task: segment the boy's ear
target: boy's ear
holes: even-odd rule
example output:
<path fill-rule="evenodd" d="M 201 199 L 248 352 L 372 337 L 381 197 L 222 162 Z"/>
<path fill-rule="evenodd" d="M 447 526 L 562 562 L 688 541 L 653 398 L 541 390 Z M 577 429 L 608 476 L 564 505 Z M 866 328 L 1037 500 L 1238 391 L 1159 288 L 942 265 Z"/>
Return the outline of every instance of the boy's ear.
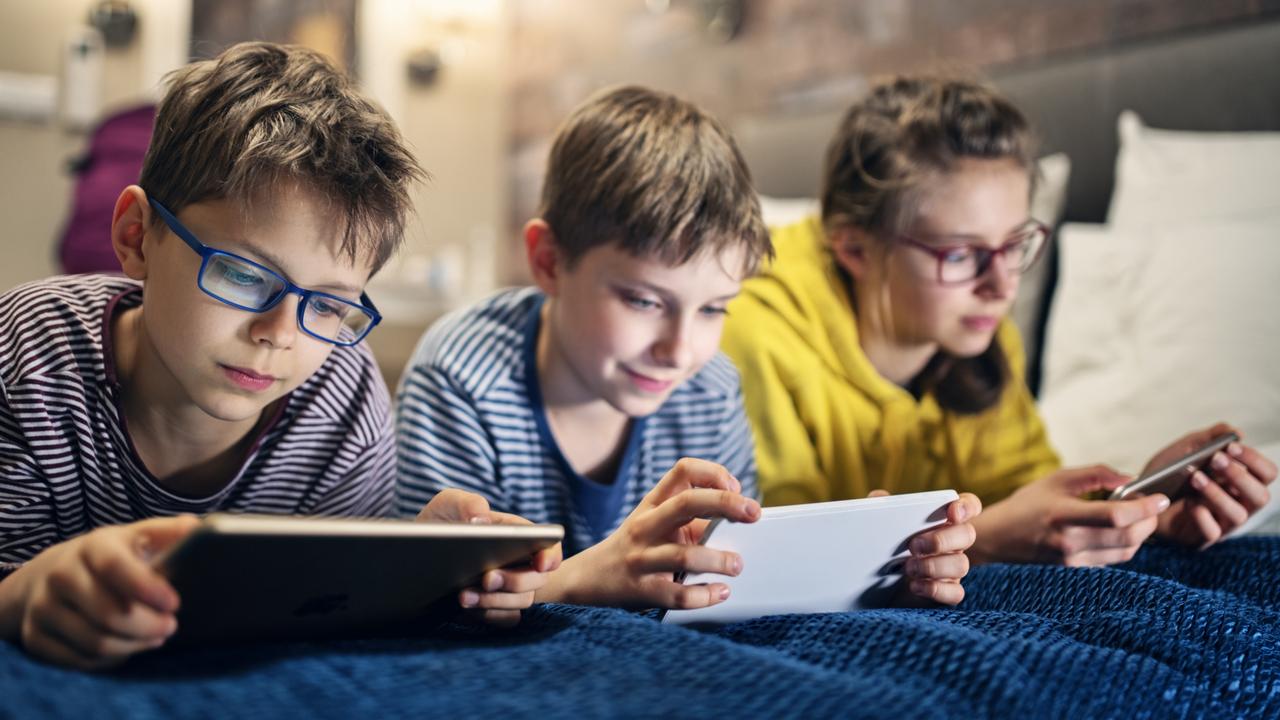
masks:
<path fill-rule="evenodd" d="M 136 280 L 145 280 L 147 273 L 147 261 L 144 240 L 153 220 L 152 211 L 147 199 L 145 191 L 136 185 L 130 185 L 122 191 L 115 204 L 111 228 L 111 240 L 113 249 L 124 273 L 129 277 Z"/>
<path fill-rule="evenodd" d="M 836 262 L 850 274 L 855 280 L 862 280 L 867 272 L 874 238 L 867 232 L 861 228 L 846 225 L 835 229 L 829 235 L 828 239 Z"/>
<path fill-rule="evenodd" d="M 555 237 L 555 233 L 547 222 L 540 218 L 536 218 L 525 224 L 523 233 L 528 264 L 535 284 L 548 296 L 555 296 L 561 272 L 561 264 L 562 254 Z"/>

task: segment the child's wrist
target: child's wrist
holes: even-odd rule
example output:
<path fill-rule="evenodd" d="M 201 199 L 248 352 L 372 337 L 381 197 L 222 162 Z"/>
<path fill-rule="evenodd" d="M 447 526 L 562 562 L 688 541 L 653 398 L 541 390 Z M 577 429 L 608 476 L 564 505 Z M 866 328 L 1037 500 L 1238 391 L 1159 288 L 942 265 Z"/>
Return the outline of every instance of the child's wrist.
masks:
<path fill-rule="evenodd" d="M 993 528 L 993 517 L 984 513 L 968 521 L 973 525 L 975 532 L 975 538 L 973 544 L 964 551 L 972 565 L 979 565 L 1000 562 L 999 553 L 997 546 L 999 542 L 998 531 Z"/>
<path fill-rule="evenodd" d="M 583 605 L 596 605 L 598 587 L 587 579 L 592 575 L 590 564 L 595 550 L 600 546 L 595 546 L 563 561 L 559 568 L 549 574 L 548 581 L 543 589 L 547 591 L 545 600 L 541 591 L 536 595 L 536 601 Z"/>
<path fill-rule="evenodd" d="M 562 562 L 558 568 L 547 573 L 546 583 L 535 592 L 534 603 L 571 603 L 569 585 L 571 581 L 570 577 L 573 573 L 574 564 L 571 558 Z"/>

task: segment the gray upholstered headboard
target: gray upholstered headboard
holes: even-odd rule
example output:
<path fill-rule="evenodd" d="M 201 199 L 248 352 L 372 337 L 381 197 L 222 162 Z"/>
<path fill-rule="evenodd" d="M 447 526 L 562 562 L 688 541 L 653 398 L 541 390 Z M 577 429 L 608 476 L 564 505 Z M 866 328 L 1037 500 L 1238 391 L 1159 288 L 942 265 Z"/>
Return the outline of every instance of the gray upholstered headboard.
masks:
<path fill-rule="evenodd" d="M 1071 158 L 1072 168 L 1065 220 L 1080 222 L 1103 222 L 1111 193 L 1117 147 L 1116 122 L 1121 109 L 1135 109 L 1147 125 L 1160 128 L 1214 131 L 1280 130 L 1280 20 L 1227 27 L 1128 44 L 1101 52 L 1083 52 L 1027 65 L 992 69 L 988 76 L 1026 111 L 1039 129 L 1044 152 L 1065 151 Z M 780 197 L 817 197 L 822 153 L 844 109 L 837 106 L 813 113 L 740 118 L 733 128 L 762 194 Z"/>

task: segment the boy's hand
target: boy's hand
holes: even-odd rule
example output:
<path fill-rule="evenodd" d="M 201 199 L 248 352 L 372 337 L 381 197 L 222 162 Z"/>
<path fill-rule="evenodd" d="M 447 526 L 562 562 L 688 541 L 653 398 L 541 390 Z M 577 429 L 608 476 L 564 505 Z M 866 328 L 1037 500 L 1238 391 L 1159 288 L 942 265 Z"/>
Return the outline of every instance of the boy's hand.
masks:
<path fill-rule="evenodd" d="M 459 603 L 472 618 L 489 624 L 508 627 L 519 623 L 522 609 L 532 606 L 535 594 L 547 581 L 548 574 L 560 566 L 562 554 L 561 544 L 557 544 L 535 554 L 529 562 L 488 571 L 483 575 L 479 586 L 462 589 L 459 595 Z M 487 500 L 479 495 L 455 489 L 446 489 L 435 496 L 416 517 L 421 521 L 483 524 L 533 524 L 528 520 L 515 515 L 490 510 Z"/>
<path fill-rule="evenodd" d="M 742 571 L 742 558 L 735 553 L 716 550 L 698 544 L 709 518 L 719 517 L 738 522 L 755 522 L 762 512 L 758 502 L 741 495 L 741 485 L 724 467 L 711 462 L 687 458 L 680 460 L 647 495 L 614 533 L 603 541 L 566 561 L 539 596 L 539 600 L 639 608 L 655 607 L 689 609 L 714 605 L 729 598 L 729 586 L 723 583 L 685 585 L 675 581 L 675 574 L 711 572 L 735 577 Z"/>
<path fill-rule="evenodd" d="M 976 531 L 971 521 L 982 512 L 981 501 L 973 493 L 963 493 L 947 506 L 947 520 L 944 524 L 916 535 L 907 546 L 911 556 L 905 563 L 904 574 L 908 581 L 904 588 L 905 595 L 899 602 L 905 605 L 959 604 L 964 598 L 964 589 L 960 582 L 970 569 L 970 562 L 965 552 L 975 543 Z M 890 494 L 882 489 L 870 492 L 869 497 L 885 496 Z"/>
<path fill-rule="evenodd" d="M 151 567 L 151 558 L 190 533 L 200 521 L 192 515 L 144 520 L 126 525 L 104 527 L 46 549 L 0 583 L 0 627 L 6 639 L 19 641 L 30 654 L 47 661 L 88 671 L 115 666 L 133 654 L 161 646 L 177 629 L 175 614 L 180 600 L 172 585 Z"/>
<path fill-rule="evenodd" d="M 1198 470 L 1191 479 L 1192 492 L 1174 503 L 1169 511 L 1160 517 L 1157 532 L 1163 537 L 1185 545 L 1204 548 L 1215 543 L 1247 521 L 1249 517 L 1268 504 L 1271 497 L 1267 486 L 1277 477 L 1277 466 L 1252 448 L 1235 441 L 1223 452 L 1215 453 L 1210 461 L 1208 474 Z M 1152 458 L 1144 472 L 1157 469 L 1206 444 L 1213 438 L 1229 432 L 1239 432 L 1227 424 L 1220 423 L 1214 426 L 1185 436 L 1158 453 Z"/>
<path fill-rule="evenodd" d="M 1158 515 L 1169 506 L 1168 497 L 1158 494 L 1125 500 L 1084 500 L 1082 496 L 1093 491 L 1111 491 L 1131 479 L 1103 465 L 1083 468 L 1064 469 L 1023 487 L 1007 498 L 990 506 L 974 522 L 978 537 L 969 553 L 974 562 L 1016 562 L 1060 564 L 1070 566 L 1105 565 L 1129 560 L 1156 528 Z"/>

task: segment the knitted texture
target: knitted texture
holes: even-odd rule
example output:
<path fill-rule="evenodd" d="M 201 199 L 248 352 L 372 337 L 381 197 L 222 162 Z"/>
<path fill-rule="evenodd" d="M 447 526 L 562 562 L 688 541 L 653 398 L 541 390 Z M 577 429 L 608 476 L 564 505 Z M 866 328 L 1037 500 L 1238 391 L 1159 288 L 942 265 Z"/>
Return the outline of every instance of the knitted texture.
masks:
<path fill-rule="evenodd" d="M 652 614 L 546 605 L 528 613 L 520 629 L 508 631 L 452 626 L 428 636 L 173 650 L 140 657 L 107 676 L 83 674 L 39 664 L 10 644 L 0 643 L 0 714 L 16 717 L 470 717 L 854 717 L 1183 718 L 1280 717 L 1280 537 L 1232 540 L 1199 554 L 1165 546 L 1146 547 L 1133 562 L 1112 568 L 1071 569 L 1041 566 L 991 566 L 975 569 L 966 581 L 967 600 L 952 610 L 881 610 L 839 614 L 770 617 L 706 632 L 656 624 Z"/>

